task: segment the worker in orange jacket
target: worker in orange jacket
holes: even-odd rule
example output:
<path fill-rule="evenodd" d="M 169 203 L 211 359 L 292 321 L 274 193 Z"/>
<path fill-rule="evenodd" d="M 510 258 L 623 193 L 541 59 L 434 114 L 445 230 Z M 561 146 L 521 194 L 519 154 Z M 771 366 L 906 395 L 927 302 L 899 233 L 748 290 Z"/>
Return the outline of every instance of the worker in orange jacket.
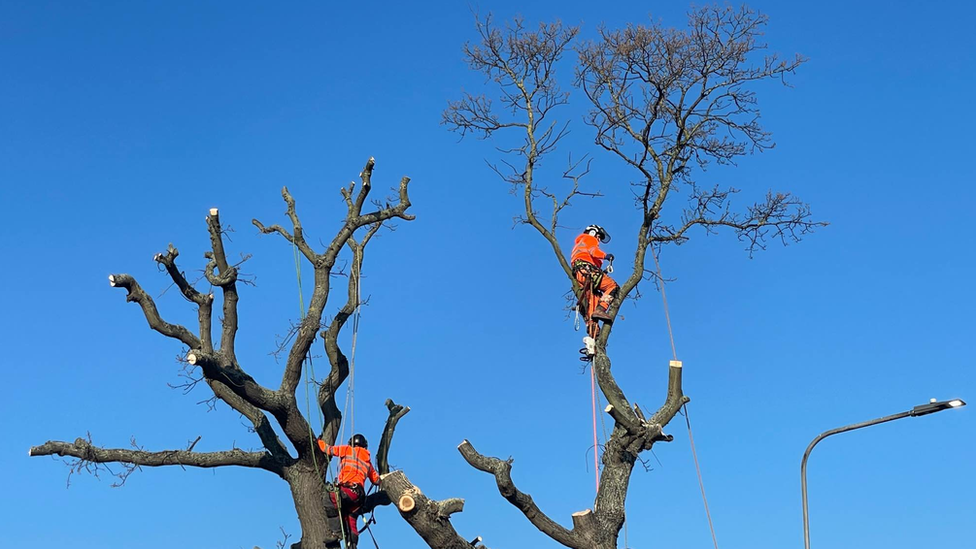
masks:
<path fill-rule="evenodd" d="M 596 309 L 591 315 L 592 319 L 607 322 L 613 321 L 608 312 L 609 306 L 617 296 L 619 288 L 618 284 L 601 269 L 604 259 L 612 263 L 614 258 L 613 254 L 607 254 L 600 249 L 600 243 L 607 243 L 611 240 L 609 233 L 599 225 L 588 225 L 576 239 L 571 256 L 571 265 L 576 280 L 583 286 L 591 284 L 595 294 L 601 296 Z"/>
<path fill-rule="evenodd" d="M 337 490 L 329 492 L 332 508 L 327 508 L 327 514 L 345 521 L 347 548 L 355 549 L 358 539 L 358 530 L 356 524 L 357 512 L 364 502 L 365 496 L 364 484 L 367 477 L 373 485 L 379 485 L 380 477 L 373 467 L 367 441 L 363 434 L 355 434 L 349 441 L 349 445 L 328 446 L 323 440 L 318 440 L 319 449 L 327 455 L 340 457 L 340 468 L 336 483 Z"/>

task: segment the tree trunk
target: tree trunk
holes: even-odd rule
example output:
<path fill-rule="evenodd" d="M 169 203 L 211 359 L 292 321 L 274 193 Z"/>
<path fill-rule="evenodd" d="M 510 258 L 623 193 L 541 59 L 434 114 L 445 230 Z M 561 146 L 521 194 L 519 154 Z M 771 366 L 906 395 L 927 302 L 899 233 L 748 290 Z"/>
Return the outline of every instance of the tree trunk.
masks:
<path fill-rule="evenodd" d="M 314 466 L 310 463 L 300 462 L 286 470 L 286 478 L 291 489 L 302 532 L 301 542 L 292 545 L 292 549 L 323 549 L 327 547 L 340 547 L 336 539 L 342 534 L 331 531 L 325 511 L 325 501 L 328 496 L 321 476 L 317 474 Z M 321 462 L 318 469 L 322 471 L 326 464 Z"/>

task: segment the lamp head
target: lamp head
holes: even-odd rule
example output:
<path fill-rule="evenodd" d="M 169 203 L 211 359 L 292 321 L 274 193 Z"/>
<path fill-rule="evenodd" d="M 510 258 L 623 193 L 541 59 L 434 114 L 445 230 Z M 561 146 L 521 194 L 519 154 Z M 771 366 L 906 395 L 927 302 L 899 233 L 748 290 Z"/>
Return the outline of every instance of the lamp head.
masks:
<path fill-rule="evenodd" d="M 930 403 L 916 406 L 911 410 L 910 415 L 914 417 L 925 415 L 949 409 L 958 408 L 966 405 L 965 401 L 959 399 L 955 399 L 947 401 L 936 401 L 935 399 L 931 399 Z"/>

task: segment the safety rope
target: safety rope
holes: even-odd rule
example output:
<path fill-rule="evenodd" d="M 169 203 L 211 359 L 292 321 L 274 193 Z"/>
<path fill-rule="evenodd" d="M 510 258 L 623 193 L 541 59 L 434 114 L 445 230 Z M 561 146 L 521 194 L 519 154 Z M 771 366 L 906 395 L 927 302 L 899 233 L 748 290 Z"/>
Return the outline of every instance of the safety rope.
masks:
<path fill-rule="evenodd" d="M 356 274 L 356 304 L 352 316 L 352 323 L 353 329 L 351 343 L 349 374 L 345 399 L 343 409 L 343 419 L 340 430 L 339 439 L 344 441 L 346 426 L 348 424 L 350 428 L 350 437 L 355 434 L 355 409 L 354 398 L 355 376 L 355 362 L 360 316 L 360 308 L 361 262 L 357 265 L 354 265 L 354 270 Z M 355 254 L 353 260 L 356 261 Z"/>
<path fill-rule="evenodd" d="M 341 501 L 341 488 L 330 480 L 337 480 L 341 460 L 337 460 L 334 473 L 326 466 L 324 476 L 319 468 L 315 444 L 316 436 L 309 421 L 309 433 L 310 451 L 317 478 L 321 478 L 327 489 L 331 483 L 335 497 L 336 510 L 339 516 L 340 530 L 343 544 L 346 544 L 346 523 L 342 520 Z M 311 419 L 311 402 L 309 386 L 315 384 L 314 363 L 311 354 L 307 353 L 304 360 L 308 362 L 308 367 L 305 371 L 305 384 L 306 416 Z M 293 240 L 293 253 L 295 261 L 300 310 L 300 323 L 305 321 L 305 312 L 301 271 L 301 263 L 297 246 Z M 357 297 L 352 348 L 352 361 L 350 379 L 351 384 L 353 380 L 356 336 L 358 328 L 359 290 L 360 279 L 357 275 Z M 324 418 L 321 408 L 316 406 L 320 426 L 324 426 Z M 347 390 L 347 405 L 350 401 L 350 384 Z M 344 430 L 344 421 L 340 430 Z M 344 409 L 343 418 L 347 417 Z"/>
<path fill-rule="evenodd" d="M 597 437 L 597 414 L 596 410 L 597 404 L 595 372 L 592 361 L 590 367 L 592 411 L 593 433 L 593 447 L 594 469 L 596 491 L 599 492 L 599 472 L 598 459 L 599 447 Z"/>
<path fill-rule="evenodd" d="M 297 246 L 292 240 L 294 258 L 295 262 L 299 300 L 300 312 L 299 331 L 305 319 L 305 312 L 301 272 L 301 264 Z M 309 368 L 305 370 L 305 387 L 306 415 L 310 420 L 311 416 L 311 409 L 309 385 L 314 382 L 314 371 L 310 354 L 306 354 L 303 360 L 309 362 Z M 309 434 L 310 452 L 315 470 L 318 477 L 322 476 L 318 466 L 317 457 L 315 450 L 315 443 L 316 437 L 310 421 L 308 424 Z M 320 408 L 318 413 L 320 426 L 324 421 Z"/>
<path fill-rule="evenodd" d="M 597 430 L 597 406 L 596 377 L 592 357 L 589 357 L 590 361 L 591 401 L 593 436 L 593 458 L 594 464 L 595 486 L 596 491 L 599 492 L 599 463 L 598 459 L 599 449 Z M 580 300 L 585 303 L 586 311 L 584 318 L 587 329 L 587 337 L 595 339 L 595 335 L 592 327 L 593 319 L 592 321 L 593 282 L 592 277 L 587 276 L 587 283 L 583 285 Z M 578 330 L 579 314 L 579 303 L 576 308 L 576 327 Z M 585 347 L 582 352 L 587 353 L 587 348 Z"/>
<path fill-rule="evenodd" d="M 689 435 L 689 439 L 701 492 L 711 535 L 715 549 L 718 549 L 717 540 L 708 504 L 696 450 L 695 448 L 690 420 L 686 403 L 683 407 L 684 414 Z M 673 360 L 678 361 L 674 340 L 665 288 L 665 281 L 661 273 L 660 264 L 652 246 L 650 251 L 654 261 L 660 286 L 663 304 L 671 347 L 672 348 Z"/>

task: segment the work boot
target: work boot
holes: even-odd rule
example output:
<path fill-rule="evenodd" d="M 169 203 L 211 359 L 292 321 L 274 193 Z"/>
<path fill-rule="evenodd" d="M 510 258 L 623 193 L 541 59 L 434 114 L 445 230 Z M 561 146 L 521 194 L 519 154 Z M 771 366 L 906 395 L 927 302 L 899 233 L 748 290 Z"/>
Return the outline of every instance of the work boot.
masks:
<path fill-rule="evenodd" d="M 608 308 L 607 304 L 601 301 L 597 305 L 594 311 L 590 317 L 594 320 L 599 320 L 605 322 L 612 322 L 612 318 L 608 312 Z"/>

